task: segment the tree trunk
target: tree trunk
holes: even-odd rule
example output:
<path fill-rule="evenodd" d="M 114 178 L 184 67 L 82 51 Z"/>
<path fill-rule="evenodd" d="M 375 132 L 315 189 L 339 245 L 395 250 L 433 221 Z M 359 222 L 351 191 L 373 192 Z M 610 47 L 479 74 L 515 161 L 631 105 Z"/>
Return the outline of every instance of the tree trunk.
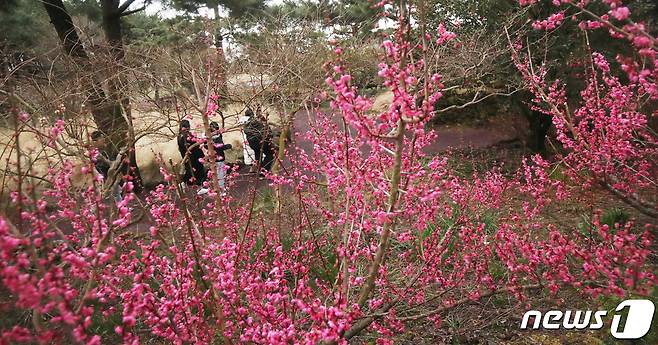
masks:
<path fill-rule="evenodd" d="M 281 168 L 280 166 L 283 162 L 285 158 L 286 148 L 287 144 L 291 137 L 292 129 L 294 125 L 294 120 L 297 112 L 301 111 L 302 107 L 297 109 L 286 113 L 285 108 L 283 112 L 284 114 L 282 120 L 281 131 L 278 138 L 278 143 L 276 159 L 273 166 L 272 170 L 274 174 L 277 174 Z"/>
<path fill-rule="evenodd" d="M 224 54 L 223 45 L 223 35 L 218 27 L 215 34 L 215 40 L 214 44 L 215 46 L 215 54 L 217 54 L 217 68 L 218 88 L 216 91 L 218 97 L 218 101 L 223 105 L 227 102 L 229 97 L 228 92 L 227 79 L 226 58 Z M 219 18 L 214 19 L 219 23 Z"/>
<path fill-rule="evenodd" d="M 118 144 L 121 146 L 129 145 L 128 158 L 127 164 L 131 170 L 129 172 L 133 179 L 134 186 L 139 190 L 143 184 L 139 170 L 136 162 L 135 147 L 135 137 L 131 107 L 129 97 L 125 96 L 121 89 L 121 76 L 118 63 L 124 58 L 123 38 L 121 27 L 121 18 L 127 8 L 121 9 L 119 0 L 101 0 L 102 18 L 102 25 L 105 37 L 110 49 L 111 57 L 110 66 L 111 76 L 108 81 L 110 98 L 115 104 L 119 104 L 125 116 L 124 120 L 127 126 L 126 134 Z"/>
<path fill-rule="evenodd" d="M 72 19 L 63 4 L 62 0 L 44 0 L 43 3 L 51 22 L 53 25 L 63 45 L 65 51 L 67 55 L 77 58 L 88 58 L 80 39 L 74 26 Z"/>
<path fill-rule="evenodd" d="M 84 66 L 88 66 L 89 59 L 75 28 L 72 19 L 61 0 L 44 0 L 43 3 L 49 17 L 62 43 L 66 54 L 77 60 Z M 88 102 L 91 104 L 91 113 L 98 128 L 105 132 L 121 132 L 126 130 L 126 123 L 121 114 L 120 105 L 109 101 L 100 83 L 93 79 L 91 80 L 83 80 L 88 98 Z"/>
<path fill-rule="evenodd" d="M 131 146 L 129 153 L 131 172 L 136 186 L 141 186 L 141 177 L 135 161 L 134 146 L 134 136 L 128 135 L 131 124 L 129 99 L 122 97 L 115 80 L 110 79 L 110 95 L 106 94 L 99 80 L 97 75 L 88 80 L 83 80 L 94 121 L 99 129 L 110 137 L 111 141 L 110 153 L 113 157 L 119 152 L 119 148 L 129 142 Z M 89 69 L 89 58 L 80 39 L 71 17 L 66 9 L 62 0 L 44 0 L 43 3 L 46 11 L 61 41 L 66 54 L 73 58 Z M 115 62 L 119 58 L 123 58 L 123 48 L 121 42 L 120 17 L 118 9 L 118 0 L 104 0 L 102 4 L 104 13 L 103 22 L 103 27 L 106 32 L 106 38 L 110 44 Z M 115 15 L 106 17 L 105 6 L 111 3 L 115 6 Z M 127 117 L 123 116 L 124 109 Z"/>
<path fill-rule="evenodd" d="M 121 24 L 121 14 L 119 8 L 119 0 L 101 0 L 102 18 L 102 27 L 106 40 L 110 47 L 113 58 L 117 61 L 122 59 L 124 55 L 122 35 Z"/>

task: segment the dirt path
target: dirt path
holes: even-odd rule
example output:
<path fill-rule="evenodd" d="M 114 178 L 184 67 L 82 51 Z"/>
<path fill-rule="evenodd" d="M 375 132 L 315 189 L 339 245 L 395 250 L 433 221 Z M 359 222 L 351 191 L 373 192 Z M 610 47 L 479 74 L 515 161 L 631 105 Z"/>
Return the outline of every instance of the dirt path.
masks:
<path fill-rule="evenodd" d="M 434 128 L 438 137 L 434 143 L 425 149 L 426 153 L 431 154 L 437 154 L 449 149 L 482 148 L 489 147 L 501 142 L 513 140 L 517 137 L 516 129 L 511 126 L 509 119 L 502 121 L 498 119 L 493 119 L 481 127 L 469 127 L 458 125 L 446 125 Z M 312 129 L 311 123 L 314 123 L 314 118 L 305 112 L 299 112 L 295 118 L 294 125 L 295 133 L 306 133 Z M 294 136 L 293 140 L 296 145 L 310 154 L 312 151 L 312 143 L 305 140 L 300 136 Z"/>
<path fill-rule="evenodd" d="M 425 149 L 426 154 L 435 155 L 448 150 L 471 148 L 484 148 L 492 146 L 505 141 L 515 140 L 514 128 L 504 127 L 501 123 L 478 128 L 461 126 L 442 126 L 435 129 L 438 135 L 436 141 Z M 301 133 L 293 135 L 292 140 L 293 144 L 310 154 L 313 152 L 313 144 L 309 141 L 304 139 L 302 134 L 311 131 L 314 119 L 304 112 L 297 113 L 294 123 L 294 129 L 293 133 Z M 240 174 L 231 189 L 230 194 L 234 197 L 239 199 L 249 194 L 250 189 L 258 180 L 257 176 L 248 174 L 248 167 L 241 167 L 239 171 Z M 266 181 L 259 181 L 259 189 L 263 186 L 267 185 Z"/>
<path fill-rule="evenodd" d="M 438 135 L 436 141 L 425 149 L 426 154 L 435 155 L 450 150 L 456 150 L 468 148 L 484 148 L 515 139 L 515 133 L 513 128 L 505 128 L 499 124 L 478 128 L 462 126 L 441 126 L 435 129 Z M 249 166 L 236 166 L 238 174 L 231 183 L 229 193 L 235 202 L 244 203 L 250 198 L 255 186 L 257 190 L 261 190 L 268 185 L 267 181 L 259 178 L 257 174 L 249 174 Z M 294 133 L 305 133 L 311 130 L 313 119 L 303 112 L 296 116 L 294 124 Z M 292 139 L 293 144 L 312 155 L 314 145 L 309 141 L 304 139 L 302 135 L 294 135 Z M 195 188 L 189 188 L 185 196 L 189 203 L 203 205 L 204 198 L 195 196 Z M 135 231 L 142 232 L 148 231 L 148 217 L 143 217 L 140 221 L 130 227 Z M 139 197 L 143 201 L 147 192 L 143 192 Z"/>

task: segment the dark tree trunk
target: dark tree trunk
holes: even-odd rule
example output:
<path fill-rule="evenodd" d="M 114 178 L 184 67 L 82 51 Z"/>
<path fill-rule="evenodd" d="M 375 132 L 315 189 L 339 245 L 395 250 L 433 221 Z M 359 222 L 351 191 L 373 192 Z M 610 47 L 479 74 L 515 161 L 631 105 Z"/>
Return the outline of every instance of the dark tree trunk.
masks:
<path fill-rule="evenodd" d="M 100 83 L 93 80 L 84 80 L 89 103 L 91 104 L 91 111 L 95 122 L 99 129 L 109 134 L 115 132 L 125 132 L 127 126 L 125 121 L 121 115 L 120 105 L 115 102 L 109 101 Z M 50 19 L 61 41 L 66 54 L 79 61 L 84 65 L 88 64 L 88 57 L 76 30 L 71 17 L 65 7 L 62 0 L 44 0 L 43 3 Z"/>
<path fill-rule="evenodd" d="M 111 139 L 112 146 L 110 152 L 113 156 L 119 152 L 119 148 L 130 143 L 129 160 L 130 171 L 136 186 L 141 186 L 141 178 L 136 163 L 134 149 L 134 134 L 132 130 L 132 122 L 130 116 L 130 106 L 128 98 L 123 97 L 116 81 L 112 78 L 109 82 L 110 94 L 106 94 L 100 82 L 92 78 L 92 80 L 84 80 L 93 118 L 99 130 L 106 133 Z M 62 0 L 43 0 L 43 4 L 67 54 L 85 66 L 89 66 L 89 58 L 78 35 L 72 19 L 65 7 Z M 123 57 L 123 50 L 121 38 L 120 15 L 118 0 L 104 0 L 102 4 L 104 14 L 103 27 L 106 31 L 106 37 L 113 53 L 112 65 L 116 66 L 115 61 Z M 115 10 L 113 16 L 106 16 L 106 3 L 111 4 Z M 128 120 L 122 114 L 125 109 Z"/>
<path fill-rule="evenodd" d="M 115 103 L 120 104 L 125 112 L 128 128 L 126 139 L 130 145 L 128 153 L 128 159 L 127 164 L 130 168 L 130 173 L 133 178 L 133 182 L 137 190 L 140 190 L 143 185 L 140 172 L 136 162 L 135 149 L 135 137 L 132 114 L 130 103 L 130 99 L 124 95 L 121 89 L 121 76 L 118 68 L 118 62 L 124 58 L 123 38 L 121 24 L 121 17 L 127 14 L 127 6 L 133 1 L 126 1 L 122 6 L 119 0 L 101 0 L 101 7 L 103 16 L 102 23 L 103 31 L 111 53 L 111 68 L 113 76 L 108 81 L 110 92 L 110 97 Z"/>
<path fill-rule="evenodd" d="M 216 92 L 220 99 L 224 105 L 229 98 L 226 71 L 226 58 L 224 54 L 223 47 L 223 36 L 218 28 L 215 35 L 215 52 L 217 55 L 216 57 L 217 71 L 215 76 L 218 80 L 218 88 Z"/>
<path fill-rule="evenodd" d="M 524 109 L 523 111 L 528 121 L 531 134 L 529 145 L 534 152 L 545 156 L 547 152 L 546 142 L 546 138 L 552 122 L 552 117 L 540 112 L 529 109 Z"/>
<path fill-rule="evenodd" d="M 106 40 L 110 47 L 114 59 L 118 61 L 122 59 L 124 55 L 122 31 L 121 26 L 121 12 L 119 9 L 119 0 L 101 0 L 101 5 L 103 17 L 102 24 L 103 29 Z"/>
<path fill-rule="evenodd" d="M 516 97 L 511 98 L 512 104 L 518 108 L 526 118 L 529 124 L 530 136 L 528 144 L 533 151 L 542 155 L 545 156 L 547 152 L 546 139 L 552 124 L 552 117 L 539 111 L 533 110 L 530 106 L 532 103 L 532 95 L 527 91 L 521 91 Z"/>
<path fill-rule="evenodd" d="M 87 59 L 87 55 L 75 28 L 72 19 L 64 6 L 62 0 L 44 0 L 43 3 L 51 22 L 56 30 L 65 51 L 69 56 Z"/>

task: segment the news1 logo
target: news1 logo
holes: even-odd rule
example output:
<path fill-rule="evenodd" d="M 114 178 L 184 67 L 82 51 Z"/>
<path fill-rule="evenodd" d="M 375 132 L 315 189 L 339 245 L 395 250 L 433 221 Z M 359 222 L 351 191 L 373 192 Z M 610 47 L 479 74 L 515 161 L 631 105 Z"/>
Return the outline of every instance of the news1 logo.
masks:
<path fill-rule="evenodd" d="M 619 339 L 638 339 L 647 334 L 651 326 L 655 309 L 653 302 L 643 299 L 635 299 L 622 301 L 616 308 L 612 318 L 611 333 L 614 338 Z M 521 324 L 521 329 L 527 329 L 531 317 L 535 317 L 531 329 L 537 329 L 541 328 L 550 330 L 563 328 L 566 329 L 601 329 L 604 325 L 603 319 L 609 312 L 602 310 L 593 312 L 589 310 L 585 311 L 578 310 L 574 311 L 568 310 L 564 312 L 559 310 L 550 310 L 543 314 L 537 310 L 530 310 L 524 314 Z M 621 312 L 627 307 L 628 311 L 623 324 L 622 321 L 623 318 Z"/>

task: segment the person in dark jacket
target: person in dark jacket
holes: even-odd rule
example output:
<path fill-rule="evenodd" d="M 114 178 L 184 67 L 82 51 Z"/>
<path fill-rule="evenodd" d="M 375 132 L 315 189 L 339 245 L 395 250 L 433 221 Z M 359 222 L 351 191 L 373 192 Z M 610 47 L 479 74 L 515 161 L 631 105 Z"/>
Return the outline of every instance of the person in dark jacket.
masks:
<path fill-rule="evenodd" d="M 222 134 L 218 123 L 214 121 L 210 123 L 210 129 L 212 133 L 212 140 L 216 155 L 216 171 L 218 178 L 220 188 L 223 190 L 225 189 L 225 178 L 226 174 L 225 155 L 224 151 L 232 148 L 232 144 L 224 144 Z"/>
<path fill-rule="evenodd" d="M 205 157 L 203 151 L 198 142 L 198 139 L 190 132 L 190 122 L 187 120 L 181 120 L 177 140 L 179 151 L 185 163 L 185 172 L 183 181 L 190 185 L 195 184 L 201 187 L 206 178 L 206 172 L 204 166 L 200 160 Z M 204 194 L 208 192 L 206 188 L 201 188 L 198 194 Z M 185 159 L 187 155 L 188 159 L 186 161 Z"/>
<path fill-rule="evenodd" d="M 258 167 L 265 169 L 267 171 L 271 170 L 274 159 L 274 148 L 272 144 L 271 131 L 266 121 L 261 114 L 254 114 L 253 110 L 248 107 L 244 114 L 249 118 L 243 129 L 250 147 L 253 149 Z"/>

